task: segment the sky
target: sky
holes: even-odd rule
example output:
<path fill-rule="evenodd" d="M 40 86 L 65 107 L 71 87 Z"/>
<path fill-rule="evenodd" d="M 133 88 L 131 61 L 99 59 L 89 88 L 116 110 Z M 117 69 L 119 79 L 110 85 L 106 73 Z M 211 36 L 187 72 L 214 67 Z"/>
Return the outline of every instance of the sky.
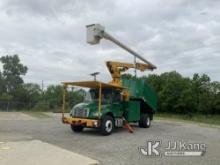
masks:
<path fill-rule="evenodd" d="M 108 40 L 101 40 L 101 43 L 97 45 L 89 45 L 86 41 L 86 25 L 96 23 L 103 25 L 107 32 L 140 54 L 146 59 L 158 67 L 156 70 L 142 73 L 138 72 L 138 75 L 158 74 L 175 70 L 185 76 L 192 77 L 193 73 L 208 74 L 214 82 L 214 80 L 220 81 L 220 0 L 214 0 L 137 0 L 91 0 L 21 0 L 0 0 L 0 56 L 18 54 L 22 63 L 28 67 L 28 72 L 24 77 L 25 82 L 39 83 L 43 80 L 45 85 L 54 84 L 58 84 L 64 81 L 75 81 L 93 79 L 89 74 L 96 71 L 100 72 L 98 79 L 104 81 L 110 81 L 111 78 L 105 65 L 105 61 L 133 62 L 134 57 Z M 129 73 L 133 73 L 132 69 Z"/>

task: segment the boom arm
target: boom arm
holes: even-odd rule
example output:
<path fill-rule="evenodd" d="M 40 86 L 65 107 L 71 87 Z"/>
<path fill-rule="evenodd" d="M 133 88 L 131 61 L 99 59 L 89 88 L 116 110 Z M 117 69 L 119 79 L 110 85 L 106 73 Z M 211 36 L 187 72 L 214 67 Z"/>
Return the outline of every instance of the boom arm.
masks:
<path fill-rule="evenodd" d="M 136 52 L 131 49 L 116 39 L 106 32 L 105 33 L 104 27 L 98 24 L 96 24 L 86 25 L 87 29 L 87 42 L 91 44 L 98 44 L 100 40 L 100 39 L 104 38 L 109 40 L 113 42 L 114 43 L 127 51 L 133 55 L 133 56 L 138 58 L 143 61 L 147 64 L 148 64 L 148 68 L 151 70 L 156 69 L 156 66 L 151 63 L 145 59 L 140 55 Z"/>
<path fill-rule="evenodd" d="M 147 64 L 140 63 L 136 63 L 136 67 L 135 64 L 128 63 L 124 63 L 111 61 L 107 61 L 106 64 L 110 73 L 112 77 L 112 82 L 110 83 L 120 85 L 121 72 L 124 72 L 131 68 L 135 68 L 141 71 L 144 71 L 148 69 L 151 69 L 151 66 Z"/>

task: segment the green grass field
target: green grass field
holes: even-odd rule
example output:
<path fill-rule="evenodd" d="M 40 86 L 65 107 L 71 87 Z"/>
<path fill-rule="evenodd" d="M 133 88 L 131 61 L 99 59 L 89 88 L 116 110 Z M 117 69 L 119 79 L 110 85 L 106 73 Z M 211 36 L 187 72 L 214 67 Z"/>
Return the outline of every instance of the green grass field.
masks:
<path fill-rule="evenodd" d="M 173 114 L 162 113 L 158 113 L 156 114 L 155 115 L 155 119 L 167 119 L 171 120 L 186 121 L 196 122 L 203 123 L 207 124 L 220 125 L 220 115 L 209 115 L 207 116 L 199 114 L 193 114 L 191 117 L 187 115 Z"/>

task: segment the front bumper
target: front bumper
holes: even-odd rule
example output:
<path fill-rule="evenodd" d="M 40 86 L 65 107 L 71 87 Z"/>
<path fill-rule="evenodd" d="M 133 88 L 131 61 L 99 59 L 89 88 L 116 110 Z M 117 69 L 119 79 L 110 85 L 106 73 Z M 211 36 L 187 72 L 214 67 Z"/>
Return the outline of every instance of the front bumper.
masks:
<path fill-rule="evenodd" d="M 68 117 L 63 117 L 62 120 L 63 123 L 66 124 L 77 125 L 81 125 L 87 127 L 94 127 L 92 128 L 96 127 L 95 128 L 99 127 L 99 120 L 90 119 L 78 118 L 70 117 L 66 118 Z"/>

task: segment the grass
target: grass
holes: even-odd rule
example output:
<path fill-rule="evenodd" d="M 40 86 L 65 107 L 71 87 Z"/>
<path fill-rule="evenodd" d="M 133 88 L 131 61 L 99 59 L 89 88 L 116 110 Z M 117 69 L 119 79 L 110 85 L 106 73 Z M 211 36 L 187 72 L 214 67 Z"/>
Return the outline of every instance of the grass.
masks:
<path fill-rule="evenodd" d="M 50 118 L 52 117 L 47 114 L 43 112 L 39 112 L 29 111 L 24 111 L 22 112 L 32 117 L 44 119 L 45 118 Z"/>
<path fill-rule="evenodd" d="M 159 113 L 155 115 L 155 119 L 167 119 L 181 121 L 186 121 L 202 123 L 216 125 L 220 125 L 220 115 L 207 115 L 209 116 L 198 114 L 193 114 L 192 116 L 176 114 L 160 113 Z"/>

